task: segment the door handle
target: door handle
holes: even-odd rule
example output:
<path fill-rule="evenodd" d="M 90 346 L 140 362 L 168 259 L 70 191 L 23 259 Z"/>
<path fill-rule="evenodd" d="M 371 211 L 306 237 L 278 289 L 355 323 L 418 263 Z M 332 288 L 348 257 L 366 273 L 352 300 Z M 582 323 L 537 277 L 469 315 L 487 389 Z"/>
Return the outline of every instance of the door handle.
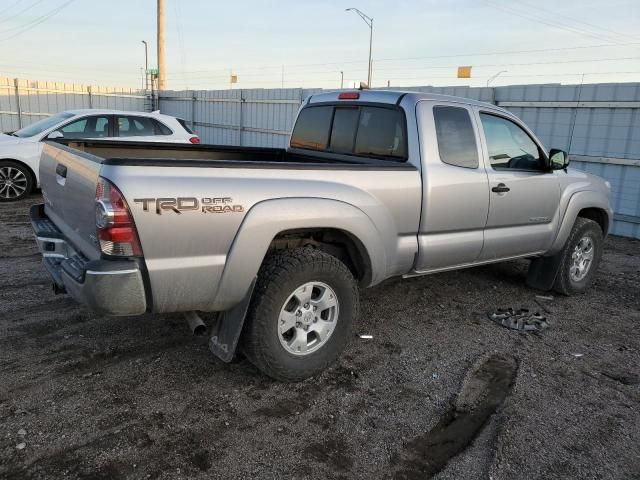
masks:
<path fill-rule="evenodd" d="M 510 191 L 510 188 L 508 187 L 503 183 L 499 183 L 499 184 L 491 189 L 493 191 L 491 192 L 501 193 L 505 193 Z"/>
<path fill-rule="evenodd" d="M 66 166 L 62 164 L 58 164 L 56 167 L 56 174 L 61 177 L 64 178 L 66 178 L 67 174 L 67 168 Z"/>

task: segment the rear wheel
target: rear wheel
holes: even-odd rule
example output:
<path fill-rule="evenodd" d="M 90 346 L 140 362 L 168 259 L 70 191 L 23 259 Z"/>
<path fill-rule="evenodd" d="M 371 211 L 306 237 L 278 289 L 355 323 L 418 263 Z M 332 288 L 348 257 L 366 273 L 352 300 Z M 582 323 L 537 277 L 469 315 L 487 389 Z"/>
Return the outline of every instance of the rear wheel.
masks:
<path fill-rule="evenodd" d="M 25 197 L 31 192 L 33 185 L 33 181 L 31 173 L 28 168 L 16 162 L 4 160 L 0 162 L 0 202 L 16 201 Z"/>
<path fill-rule="evenodd" d="M 586 218 L 578 217 L 576 221 L 562 253 L 561 264 L 554 285 L 554 290 L 565 295 L 570 295 L 584 292 L 593 280 L 600 262 L 603 249 L 603 234 L 599 225 L 594 221 Z"/>
<path fill-rule="evenodd" d="M 273 378 L 285 381 L 299 381 L 320 372 L 334 362 L 347 343 L 353 319 L 358 315 L 358 289 L 355 279 L 347 267 L 335 257 L 312 248 L 307 247 L 277 252 L 267 258 L 261 267 L 243 332 L 242 349 L 247 358 L 262 371 Z"/>

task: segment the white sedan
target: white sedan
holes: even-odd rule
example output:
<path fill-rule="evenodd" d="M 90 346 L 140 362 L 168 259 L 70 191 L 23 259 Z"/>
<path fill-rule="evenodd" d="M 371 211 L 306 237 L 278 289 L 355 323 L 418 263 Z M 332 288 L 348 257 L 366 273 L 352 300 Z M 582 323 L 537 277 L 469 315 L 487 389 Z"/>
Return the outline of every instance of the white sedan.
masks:
<path fill-rule="evenodd" d="M 154 112 L 130 112 L 111 110 L 86 109 L 66 111 L 51 116 L 9 134 L 0 134 L 0 202 L 13 201 L 23 198 L 39 185 L 39 164 L 43 140 L 60 138 L 71 139 L 115 139 L 123 141 L 182 143 L 200 144 L 200 138 L 193 133 L 184 120 Z"/>

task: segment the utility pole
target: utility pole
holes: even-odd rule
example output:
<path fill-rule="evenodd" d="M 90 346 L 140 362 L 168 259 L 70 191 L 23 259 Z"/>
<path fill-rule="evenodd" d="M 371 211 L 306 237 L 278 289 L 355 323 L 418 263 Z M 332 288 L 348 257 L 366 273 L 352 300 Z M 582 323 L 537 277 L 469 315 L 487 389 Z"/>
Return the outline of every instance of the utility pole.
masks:
<path fill-rule="evenodd" d="M 341 80 L 340 83 L 340 88 L 343 89 L 343 85 L 344 73 L 343 71 L 340 71 Z"/>
<path fill-rule="evenodd" d="M 165 55 L 165 31 L 164 27 L 165 23 L 165 15 L 164 0 L 157 0 L 157 46 L 158 68 L 158 91 L 166 90 L 166 78 Z"/>
<path fill-rule="evenodd" d="M 352 11 L 359 15 L 365 23 L 366 23 L 370 30 L 369 52 L 368 67 L 368 77 L 367 84 L 368 88 L 371 88 L 372 72 L 372 44 L 373 22 L 373 18 L 368 16 L 357 8 L 352 7 L 345 10 L 346 11 Z"/>
<path fill-rule="evenodd" d="M 144 87 L 147 92 L 149 90 L 148 79 L 149 72 L 148 69 L 148 45 L 146 41 L 142 40 L 143 45 L 144 43 L 145 51 L 145 87 Z"/>

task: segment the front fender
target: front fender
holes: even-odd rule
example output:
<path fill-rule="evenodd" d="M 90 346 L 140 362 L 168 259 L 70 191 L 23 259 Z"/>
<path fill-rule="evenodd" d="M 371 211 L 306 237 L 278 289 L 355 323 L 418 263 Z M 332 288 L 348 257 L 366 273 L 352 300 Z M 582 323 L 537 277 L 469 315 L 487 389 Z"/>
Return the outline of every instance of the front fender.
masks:
<path fill-rule="evenodd" d="M 252 207 L 247 213 L 238 231 L 230 249 L 214 301 L 214 310 L 227 310 L 242 300 L 250 287 L 252 279 L 256 276 L 272 240 L 281 232 L 294 229 L 315 228 L 330 228 L 344 231 L 359 240 L 365 249 L 371 264 L 371 283 L 377 283 L 383 279 L 386 268 L 386 254 L 382 238 L 373 222 L 363 211 L 350 204 L 341 201 L 318 198 L 283 198 L 260 202 Z"/>
<path fill-rule="evenodd" d="M 573 194 L 569 201 L 559 229 L 555 239 L 550 249 L 545 255 L 553 255 L 562 250 L 568 238 L 580 211 L 587 208 L 597 208 L 606 212 L 609 226 L 604 234 L 606 234 L 610 228 L 613 216 L 613 212 L 610 206 L 607 196 L 598 191 L 580 191 Z"/>

